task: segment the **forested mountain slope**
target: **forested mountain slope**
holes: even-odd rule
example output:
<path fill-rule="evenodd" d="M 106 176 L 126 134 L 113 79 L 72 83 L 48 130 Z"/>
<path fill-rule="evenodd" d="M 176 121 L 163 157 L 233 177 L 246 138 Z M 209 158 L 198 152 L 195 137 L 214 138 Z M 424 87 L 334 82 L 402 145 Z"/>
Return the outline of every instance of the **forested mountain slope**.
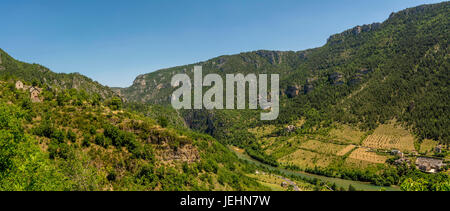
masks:
<path fill-rule="evenodd" d="M 12 79 L 20 80 L 31 85 L 33 84 L 41 86 L 43 88 L 59 89 L 59 90 L 72 88 L 85 91 L 90 94 L 99 94 L 103 98 L 107 98 L 117 95 L 108 87 L 104 86 L 97 82 L 85 76 L 78 73 L 65 74 L 63 73 L 56 73 L 41 65 L 37 64 L 30 64 L 16 60 L 0 48 L 0 78 L 5 80 Z"/>
<path fill-rule="evenodd" d="M 281 78 L 282 102 L 280 116 L 277 121 L 271 123 L 282 124 L 305 118 L 309 125 L 327 125 L 335 121 L 358 126 L 364 130 L 375 129 L 378 125 L 394 119 L 404 123 L 406 127 L 411 128 L 420 139 L 428 138 L 447 143 L 450 139 L 449 84 L 449 26 L 450 2 L 445 2 L 438 4 L 424 5 L 394 13 L 384 22 L 360 26 L 330 37 L 326 45 L 319 48 L 296 52 L 266 51 L 258 51 L 218 57 L 204 62 L 161 70 L 151 73 L 138 76 L 131 87 L 115 90 L 128 101 L 133 101 L 168 104 L 174 88 L 170 86 L 171 77 L 178 73 L 189 73 L 192 78 L 193 65 L 203 65 L 203 74 L 216 73 L 220 75 L 242 73 L 279 73 Z M 234 120 L 225 120 L 221 117 L 212 121 L 208 120 L 192 126 L 205 128 L 208 123 L 209 132 L 225 129 L 218 126 Z M 218 116 L 222 112 L 217 110 L 214 115 L 203 112 L 202 116 Z M 253 113 L 253 117 L 259 113 Z"/>
<path fill-rule="evenodd" d="M 254 166 L 243 163 L 223 145 L 210 136 L 194 132 L 185 126 L 182 120 L 173 109 L 163 107 L 134 104 L 127 104 L 125 108 L 122 101 L 110 89 L 80 74 L 57 74 L 37 64 L 29 64 L 15 60 L 3 51 L 0 51 L 1 60 L 0 65 L 0 190 L 181 190 L 270 190 L 246 175 L 254 172 Z"/>
<path fill-rule="evenodd" d="M 254 167 L 238 161 L 237 157 L 224 146 L 209 136 L 193 132 L 186 128 L 176 126 L 169 121 L 156 120 L 122 108 L 121 100 L 99 100 L 97 95 L 88 95 L 84 92 L 73 89 L 56 91 L 52 90 L 45 90 L 40 94 L 41 102 L 31 103 L 29 90 L 16 88 L 14 80 L 0 81 L 0 190 L 169 190 L 269 190 L 245 175 L 254 172 Z"/>

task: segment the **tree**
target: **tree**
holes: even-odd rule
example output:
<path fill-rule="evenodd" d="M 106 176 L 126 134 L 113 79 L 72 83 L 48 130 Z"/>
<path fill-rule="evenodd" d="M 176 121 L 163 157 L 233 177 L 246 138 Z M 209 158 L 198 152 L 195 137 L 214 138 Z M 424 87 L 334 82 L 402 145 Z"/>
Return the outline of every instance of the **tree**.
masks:
<path fill-rule="evenodd" d="M 401 185 L 401 190 L 406 191 L 428 191 L 428 182 L 422 178 L 416 179 L 418 180 L 414 180 L 411 178 L 407 178 Z"/>
<path fill-rule="evenodd" d="M 356 188 L 350 184 L 348 190 L 349 191 L 356 191 Z"/>
<path fill-rule="evenodd" d="M 122 107 L 122 101 L 121 99 L 117 97 L 113 97 L 108 104 L 109 107 L 113 110 L 120 110 Z"/>
<path fill-rule="evenodd" d="M 158 118 L 158 123 L 161 127 L 166 128 L 168 126 L 168 122 L 167 118 L 161 116 L 161 117 Z"/>

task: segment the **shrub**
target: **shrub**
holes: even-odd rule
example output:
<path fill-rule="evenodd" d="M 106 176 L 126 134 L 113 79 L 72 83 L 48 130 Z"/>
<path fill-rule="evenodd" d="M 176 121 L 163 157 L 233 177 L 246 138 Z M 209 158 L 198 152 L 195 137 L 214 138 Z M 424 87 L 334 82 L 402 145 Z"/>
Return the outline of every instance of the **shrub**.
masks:
<path fill-rule="evenodd" d="M 158 123 L 161 127 L 166 128 L 168 126 L 168 122 L 167 118 L 163 117 L 159 117 L 158 119 Z"/>
<path fill-rule="evenodd" d="M 76 132 L 75 134 L 72 130 L 69 129 L 67 132 L 67 139 L 71 141 L 73 143 L 75 143 L 77 138 Z"/>
<path fill-rule="evenodd" d="M 96 144 L 105 148 L 107 148 L 111 143 L 110 139 L 107 138 L 103 135 L 105 134 L 97 134 L 95 138 L 95 142 Z"/>
<path fill-rule="evenodd" d="M 55 132 L 54 130 L 51 136 L 52 139 L 54 139 L 60 143 L 63 143 L 66 137 L 63 131 L 59 130 L 55 130 Z"/>
<path fill-rule="evenodd" d="M 85 135 L 82 141 L 82 146 L 85 147 L 89 147 L 90 145 L 90 136 L 89 135 Z"/>

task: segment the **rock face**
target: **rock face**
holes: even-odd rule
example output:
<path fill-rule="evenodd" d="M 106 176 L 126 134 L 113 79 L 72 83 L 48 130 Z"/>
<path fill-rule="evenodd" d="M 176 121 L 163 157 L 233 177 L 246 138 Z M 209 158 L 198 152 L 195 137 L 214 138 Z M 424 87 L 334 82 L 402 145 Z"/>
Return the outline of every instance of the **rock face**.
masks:
<path fill-rule="evenodd" d="M 351 33 L 355 35 L 358 35 L 363 32 L 367 32 L 378 29 L 380 27 L 380 23 L 375 23 L 374 24 L 364 25 L 362 26 L 358 26 L 352 29 Z"/>
<path fill-rule="evenodd" d="M 301 87 L 296 85 L 292 86 L 288 86 L 285 92 L 286 95 L 290 98 L 292 98 L 298 96 L 301 90 Z"/>
<path fill-rule="evenodd" d="M 351 86 L 353 86 L 358 84 L 362 82 L 360 81 L 363 80 L 359 77 L 356 77 L 352 79 L 347 83 Z"/>
<path fill-rule="evenodd" d="M 143 88 L 145 88 L 146 84 L 145 77 L 144 75 L 141 75 L 137 77 L 133 83 L 135 85 L 138 87 Z"/>
<path fill-rule="evenodd" d="M 285 131 L 290 133 L 295 131 L 296 129 L 297 128 L 293 125 L 290 125 L 286 127 L 285 130 Z"/>
<path fill-rule="evenodd" d="M 198 161 L 200 158 L 199 152 L 198 151 L 194 146 L 190 145 L 186 145 L 182 147 L 175 150 L 171 149 L 167 147 L 162 154 L 162 159 L 165 161 L 177 161 L 186 162 L 190 163 Z"/>
<path fill-rule="evenodd" d="M 329 81 L 334 85 L 340 85 L 344 84 L 343 77 L 343 75 L 341 73 L 335 72 L 336 73 L 332 73 L 329 77 Z"/>
<path fill-rule="evenodd" d="M 277 51 L 268 51 L 260 50 L 255 53 L 262 57 L 268 60 L 270 64 L 281 64 L 282 62 L 282 58 L 283 52 Z"/>
<path fill-rule="evenodd" d="M 372 23 L 374 24 L 370 24 L 359 26 L 357 26 L 353 28 L 343 32 L 342 33 L 333 35 L 328 39 L 328 43 L 335 44 L 337 44 L 343 42 L 346 37 L 351 36 L 357 36 L 361 34 L 362 33 L 373 31 L 378 29 L 382 26 L 381 25 L 380 23 Z"/>
<path fill-rule="evenodd" d="M 308 84 L 304 86 L 304 93 L 307 94 L 314 90 L 314 86 L 312 84 Z"/>
<path fill-rule="evenodd" d="M 362 68 L 364 69 L 359 70 L 357 74 L 352 77 L 353 78 L 348 81 L 348 84 L 352 86 L 361 83 L 365 75 L 366 75 L 373 71 L 371 70 L 366 68 Z"/>

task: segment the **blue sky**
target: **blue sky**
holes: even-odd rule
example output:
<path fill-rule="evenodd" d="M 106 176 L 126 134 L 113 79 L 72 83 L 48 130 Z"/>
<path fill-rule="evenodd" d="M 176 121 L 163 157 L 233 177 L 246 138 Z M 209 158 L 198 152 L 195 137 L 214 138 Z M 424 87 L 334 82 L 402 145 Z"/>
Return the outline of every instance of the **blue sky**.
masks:
<path fill-rule="evenodd" d="M 392 12 L 427 3 L 436 3 L 442 0 L 269 0 L 110 0 L 0 0 L 0 47 L 17 59 L 28 62 L 41 64 L 56 72 L 79 72 L 105 85 L 123 87 L 131 85 L 137 75 L 154 71 L 159 69 L 203 61 L 217 56 L 261 49 L 276 50 L 302 50 L 323 45 L 329 36 L 357 25 L 384 21 Z"/>

